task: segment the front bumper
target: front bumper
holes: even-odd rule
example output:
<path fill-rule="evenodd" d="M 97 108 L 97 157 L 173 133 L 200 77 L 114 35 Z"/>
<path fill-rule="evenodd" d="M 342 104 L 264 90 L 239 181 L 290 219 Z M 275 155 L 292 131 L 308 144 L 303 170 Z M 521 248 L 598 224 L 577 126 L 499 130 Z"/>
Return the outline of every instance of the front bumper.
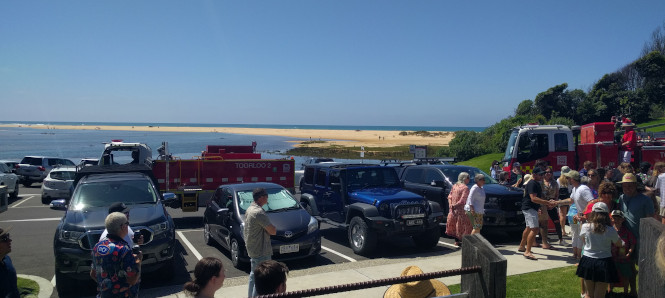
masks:
<path fill-rule="evenodd" d="M 70 196 L 70 190 L 68 189 L 58 189 L 50 188 L 44 185 L 42 187 L 42 197 L 51 198 L 59 198 L 68 199 Z"/>
<path fill-rule="evenodd" d="M 291 239 L 286 240 L 284 239 L 276 239 L 277 237 L 271 236 L 272 253 L 272 259 L 282 261 L 297 260 L 320 254 L 321 248 L 321 241 L 320 230 L 315 231 L 315 232 Z M 298 244 L 299 249 L 296 251 L 285 253 L 280 253 L 280 248 L 283 246 L 293 245 Z M 249 262 L 250 260 L 245 248 L 240 254 L 239 259 L 244 262 Z"/>
<path fill-rule="evenodd" d="M 383 217 L 367 217 L 369 228 L 377 232 L 382 236 L 402 235 L 409 236 L 417 235 L 433 228 L 438 228 L 443 219 L 443 212 L 439 212 L 432 214 L 428 217 L 422 218 L 422 224 L 415 224 L 407 219 L 391 219 Z"/>

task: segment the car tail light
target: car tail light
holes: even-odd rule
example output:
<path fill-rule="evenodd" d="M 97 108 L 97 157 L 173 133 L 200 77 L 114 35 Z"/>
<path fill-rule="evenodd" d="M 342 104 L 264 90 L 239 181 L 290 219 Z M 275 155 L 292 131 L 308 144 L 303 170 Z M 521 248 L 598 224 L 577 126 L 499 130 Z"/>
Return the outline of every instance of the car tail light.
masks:
<path fill-rule="evenodd" d="M 43 171 L 47 170 L 42 166 L 41 166 L 37 168 L 39 169 L 37 170 Z"/>

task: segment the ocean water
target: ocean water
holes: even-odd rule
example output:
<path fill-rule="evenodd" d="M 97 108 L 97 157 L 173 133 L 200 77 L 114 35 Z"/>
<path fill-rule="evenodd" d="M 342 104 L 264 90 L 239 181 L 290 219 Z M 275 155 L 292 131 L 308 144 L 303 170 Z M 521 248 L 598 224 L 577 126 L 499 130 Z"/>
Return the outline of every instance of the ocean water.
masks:
<path fill-rule="evenodd" d="M 379 130 L 402 131 L 458 131 L 462 130 L 481 131 L 487 127 L 468 127 L 446 126 L 361 126 L 339 125 L 326 125 L 274 124 L 215 124 L 193 123 L 152 123 L 130 122 L 48 122 L 26 121 L 0 121 L 0 124 L 19 124 L 42 125 L 77 125 L 100 126 L 153 126 L 176 127 L 229 127 L 252 128 L 265 128 L 288 129 L 315 129 L 338 130 Z"/>

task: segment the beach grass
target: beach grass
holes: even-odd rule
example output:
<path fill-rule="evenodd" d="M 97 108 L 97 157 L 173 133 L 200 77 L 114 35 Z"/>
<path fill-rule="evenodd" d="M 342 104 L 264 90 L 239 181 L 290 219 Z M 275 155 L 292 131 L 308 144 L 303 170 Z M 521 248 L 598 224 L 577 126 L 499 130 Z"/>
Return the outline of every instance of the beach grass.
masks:
<path fill-rule="evenodd" d="M 493 161 L 495 160 L 500 161 L 503 157 L 504 153 L 492 153 L 473 158 L 466 161 L 455 163 L 458 165 L 463 165 L 476 167 L 489 174 L 489 170 Z"/>
<path fill-rule="evenodd" d="M 517 275 L 508 276 L 506 284 L 506 297 L 536 297 L 545 298 L 550 297 L 554 298 L 561 297 L 579 297 L 580 293 L 580 278 L 576 276 L 576 266 L 568 266 L 559 268 L 552 269 Z M 623 294 L 623 288 L 614 288 L 612 294 L 606 297 L 622 297 L 619 293 Z M 460 284 L 448 285 L 452 293 L 460 293 Z"/>

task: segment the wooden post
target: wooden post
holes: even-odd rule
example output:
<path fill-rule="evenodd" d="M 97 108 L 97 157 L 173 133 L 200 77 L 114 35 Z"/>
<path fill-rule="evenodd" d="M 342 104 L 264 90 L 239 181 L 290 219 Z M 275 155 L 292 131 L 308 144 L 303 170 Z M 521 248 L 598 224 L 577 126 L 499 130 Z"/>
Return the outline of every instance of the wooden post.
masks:
<path fill-rule="evenodd" d="M 469 293 L 469 297 L 483 297 L 506 298 L 507 259 L 498 251 L 483 237 L 479 234 L 464 236 L 462 248 L 462 267 L 471 266 L 482 266 L 481 273 L 471 274 L 466 274 L 461 276 L 461 293 Z"/>
<path fill-rule="evenodd" d="M 665 225 L 653 218 L 642 218 L 640 222 L 640 244 L 638 266 L 639 264 L 638 283 L 638 297 L 662 297 L 665 286 L 665 279 L 662 278 L 658 269 L 654 261 L 657 241 L 661 234 L 665 233 Z"/>

